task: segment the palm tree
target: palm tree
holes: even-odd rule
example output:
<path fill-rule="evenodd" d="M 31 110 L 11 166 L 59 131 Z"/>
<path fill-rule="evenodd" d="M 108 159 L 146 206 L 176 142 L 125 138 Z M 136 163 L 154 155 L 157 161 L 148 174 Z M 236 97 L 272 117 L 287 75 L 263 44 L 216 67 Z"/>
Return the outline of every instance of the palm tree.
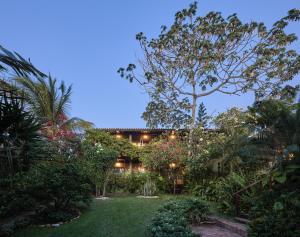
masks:
<path fill-rule="evenodd" d="M 41 121 L 43 133 L 49 138 L 53 140 L 64 138 L 70 138 L 74 137 L 76 132 L 86 129 L 92 126 L 92 123 L 86 121 L 76 117 L 68 118 L 67 114 L 70 107 L 72 88 L 72 86 L 66 86 L 63 80 L 57 87 L 57 80 L 50 75 L 45 78 L 37 77 L 37 80 L 35 81 L 28 77 L 15 77 L 16 87 L 23 91 L 23 95 L 26 99 L 29 109 L 33 111 L 37 118 Z"/>

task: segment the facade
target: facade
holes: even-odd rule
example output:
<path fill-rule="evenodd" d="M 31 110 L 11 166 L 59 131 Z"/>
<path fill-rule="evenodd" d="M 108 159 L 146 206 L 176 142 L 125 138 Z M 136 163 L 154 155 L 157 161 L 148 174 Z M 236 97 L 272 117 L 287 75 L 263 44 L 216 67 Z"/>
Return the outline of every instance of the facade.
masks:
<path fill-rule="evenodd" d="M 167 129 L 159 129 L 137 128 L 101 128 L 100 131 L 107 132 L 114 136 L 118 139 L 126 139 L 134 145 L 141 148 L 145 146 L 154 139 L 163 136 L 169 137 L 167 138 L 171 140 L 177 139 L 187 131 L 182 129 L 181 130 Z M 139 160 L 131 159 L 131 157 L 123 157 L 125 156 L 119 158 L 115 165 L 115 169 L 119 172 L 123 172 L 127 170 L 137 170 L 143 172 L 144 168 Z"/>

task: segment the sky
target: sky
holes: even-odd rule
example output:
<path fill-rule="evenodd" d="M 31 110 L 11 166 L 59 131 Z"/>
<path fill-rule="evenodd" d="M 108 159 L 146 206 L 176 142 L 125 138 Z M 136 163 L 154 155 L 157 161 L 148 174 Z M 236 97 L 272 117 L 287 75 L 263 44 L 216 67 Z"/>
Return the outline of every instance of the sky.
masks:
<path fill-rule="evenodd" d="M 138 32 L 143 32 L 150 38 L 155 37 L 159 34 L 161 25 L 170 25 L 173 21 L 176 12 L 188 6 L 192 1 L 186 0 L 52 0 L 1 0 L 0 15 L 1 28 L 0 32 L 0 45 L 10 50 L 18 52 L 25 58 L 30 58 L 31 62 L 40 70 L 53 76 L 69 85 L 73 84 L 72 104 L 69 115 L 77 117 L 93 122 L 97 127 L 124 128 L 138 127 L 143 128 L 146 124 L 141 117 L 149 100 L 148 96 L 137 86 L 119 77 L 116 70 L 120 67 L 124 67 L 131 62 L 135 63 L 141 51 L 135 37 Z M 225 17 L 235 12 L 243 22 L 254 21 L 261 21 L 270 25 L 285 15 L 290 8 L 300 8 L 300 0 L 198 0 L 198 15 L 204 15 L 211 11 L 220 11 Z M 245 108 L 253 102 L 253 96 L 249 94 L 238 97 L 216 94 L 203 99 L 209 115 L 214 115 L 234 106 Z M 300 38 L 299 21 L 288 28 L 289 33 L 294 32 Z M 300 40 L 293 46 L 300 54 Z"/>

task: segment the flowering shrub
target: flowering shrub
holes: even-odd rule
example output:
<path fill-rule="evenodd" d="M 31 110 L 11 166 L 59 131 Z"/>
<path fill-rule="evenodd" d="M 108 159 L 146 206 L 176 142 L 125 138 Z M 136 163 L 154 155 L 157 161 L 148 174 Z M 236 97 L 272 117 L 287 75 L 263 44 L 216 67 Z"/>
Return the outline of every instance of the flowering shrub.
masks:
<path fill-rule="evenodd" d="M 183 174 L 184 164 L 185 159 L 188 155 L 187 149 L 185 148 L 184 144 L 179 141 L 162 141 L 156 142 L 151 144 L 146 148 L 143 156 L 142 161 L 145 167 L 152 172 L 155 172 L 160 175 L 163 179 L 167 181 L 168 190 L 176 193 L 176 181 L 178 178 L 182 178 Z"/>
<path fill-rule="evenodd" d="M 145 153 L 142 159 L 143 159 L 143 163 L 147 169 L 158 171 L 163 169 L 178 168 L 183 166 L 184 160 L 187 156 L 188 155 L 187 151 L 184 146 L 180 142 L 176 141 L 160 141 L 162 142 L 157 142 L 150 145 L 145 152 Z"/>

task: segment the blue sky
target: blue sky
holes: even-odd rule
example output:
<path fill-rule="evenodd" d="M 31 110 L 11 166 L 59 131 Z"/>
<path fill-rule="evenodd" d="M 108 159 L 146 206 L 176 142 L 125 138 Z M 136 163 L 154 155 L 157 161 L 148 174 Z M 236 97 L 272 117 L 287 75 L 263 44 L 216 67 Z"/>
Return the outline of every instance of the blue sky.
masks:
<path fill-rule="evenodd" d="M 97 127 L 145 127 L 145 123 L 140 117 L 148 101 L 148 97 L 136 86 L 120 78 L 116 72 L 118 68 L 136 60 L 140 52 L 135 34 L 142 31 L 149 37 L 154 37 L 158 35 L 161 25 L 171 25 L 175 12 L 187 6 L 193 1 L 183 0 L 54 0 L 49 1 L 35 0 L 2 0 L 0 17 L 1 27 L 0 44 L 9 49 L 16 51 L 26 58 L 30 58 L 33 63 L 44 72 L 49 72 L 59 80 L 63 80 L 68 84 L 73 84 L 72 107 L 69 114 L 94 122 Z M 203 15 L 213 10 L 222 12 L 226 16 L 236 12 L 243 21 L 262 21 L 269 25 L 286 14 L 290 8 L 300 8 L 300 0 L 199 0 L 198 5 L 198 14 Z M 253 102 L 253 98 L 250 94 L 239 97 L 214 95 L 204 99 L 204 102 L 210 114 L 216 114 L 223 111 L 232 106 L 245 107 Z M 289 32 L 295 32 L 300 38 L 300 31 L 299 22 L 289 27 Z M 294 47 L 300 52 L 300 40 Z"/>

